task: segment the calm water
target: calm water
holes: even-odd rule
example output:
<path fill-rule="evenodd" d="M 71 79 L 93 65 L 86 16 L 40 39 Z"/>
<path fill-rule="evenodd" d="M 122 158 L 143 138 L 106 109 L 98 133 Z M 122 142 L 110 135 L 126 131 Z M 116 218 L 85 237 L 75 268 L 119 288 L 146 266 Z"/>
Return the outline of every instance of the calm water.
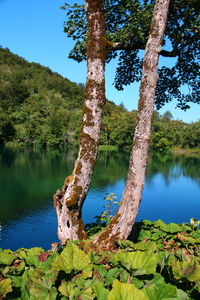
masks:
<path fill-rule="evenodd" d="M 52 196 L 57 188 L 61 187 L 65 177 L 70 174 L 76 156 L 71 152 L 66 153 L 53 150 L 48 152 L 21 150 L 4 150 L 0 152 L 0 221 L 1 225 L 0 234 L 0 247 L 14 250 L 21 247 L 29 247 L 40 246 L 46 249 L 51 248 L 51 243 L 57 241 L 56 229 L 57 230 L 56 217 L 52 201 Z M 153 220 L 162 219 L 166 222 L 187 222 L 191 217 L 200 218 L 200 159 L 195 157 L 177 156 L 171 156 L 156 156 L 150 158 L 146 175 L 146 181 L 143 193 L 143 199 L 137 220 L 146 219 Z M 124 188 L 129 159 L 128 154 L 114 152 L 100 152 L 91 188 L 85 203 L 83 211 L 83 218 L 86 223 L 93 221 L 95 216 L 100 214 L 104 209 L 106 193 L 115 193 L 119 200 Z"/>

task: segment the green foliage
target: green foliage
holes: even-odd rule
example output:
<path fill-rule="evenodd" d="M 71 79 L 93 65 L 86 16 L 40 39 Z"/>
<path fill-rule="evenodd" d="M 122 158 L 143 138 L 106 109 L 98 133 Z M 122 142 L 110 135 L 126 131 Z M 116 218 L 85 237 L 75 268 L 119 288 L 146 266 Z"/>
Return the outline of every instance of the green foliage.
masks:
<path fill-rule="evenodd" d="M 158 109 L 173 99 L 177 99 L 177 106 L 183 109 L 189 108 L 189 102 L 199 103 L 199 87 L 198 83 L 199 71 L 199 40 L 198 36 L 199 32 L 199 4 L 198 0 L 191 0 L 187 1 L 177 0 L 170 1 L 167 25 L 162 49 L 160 55 L 169 59 L 173 57 L 171 66 L 167 65 L 159 67 L 159 81 L 157 86 L 156 99 L 156 105 Z M 128 85 L 133 82 L 141 80 L 141 69 L 142 61 L 138 50 L 144 50 L 148 37 L 154 2 L 153 0 L 134 1 L 126 0 L 104 0 L 105 11 L 106 33 L 107 35 L 109 50 L 107 57 L 108 62 L 113 59 L 118 58 L 118 65 L 116 69 L 115 84 L 117 89 L 122 90 L 124 85 Z M 64 29 L 68 36 L 72 38 L 76 43 L 74 47 L 69 53 L 69 57 L 79 62 L 86 59 L 87 21 L 84 6 L 75 4 L 73 5 L 65 4 L 64 8 L 67 12 L 67 19 L 65 23 Z M 183 84 L 188 86 L 185 93 L 181 92 Z M 112 47 L 116 41 L 117 46 Z"/>
<path fill-rule="evenodd" d="M 7 294 L 11 292 L 12 292 L 12 283 L 10 278 L 7 278 L 0 281 L 0 296 L 2 300 L 6 295 Z"/>
<path fill-rule="evenodd" d="M 144 293 L 144 292 L 138 289 L 132 284 L 125 283 L 121 283 L 117 279 L 113 281 L 113 287 L 110 293 L 109 292 L 108 300 L 132 300 L 137 299 L 144 300 L 148 300 L 148 298 Z"/>
<path fill-rule="evenodd" d="M 85 278 L 90 277 L 91 275 L 90 259 L 89 256 L 79 249 L 79 247 L 73 244 L 70 244 L 69 246 L 64 249 L 60 255 L 61 256 L 57 256 L 53 264 L 52 265 L 53 270 L 59 271 L 62 270 L 66 273 L 70 273 L 74 270 L 74 273 L 79 273 L 77 272 L 82 271 L 82 276 Z"/>
<path fill-rule="evenodd" d="M 0 48 L 0 64 L 1 68 L 0 73 L 1 84 L 0 91 L 0 144 L 18 145 L 47 146 L 65 146 L 67 147 L 78 146 L 79 142 L 79 135 L 82 116 L 82 108 L 84 89 L 84 85 L 73 83 L 48 69 L 37 64 L 28 62 L 16 55 L 12 54 L 9 50 Z M 155 112 L 152 139 L 152 149 L 162 152 L 170 151 L 172 147 L 200 148 L 199 140 L 200 122 L 196 122 L 191 124 L 186 124 L 181 121 L 175 121 L 170 113 L 167 112 L 162 116 Z M 136 111 L 128 112 L 122 104 L 118 106 L 108 100 L 104 110 L 101 129 L 100 144 L 104 145 L 102 149 L 121 149 L 130 150 L 132 142 L 136 121 Z"/>
<path fill-rule="evenodd" d="M 87 299 L 110 300 L 114 299 L 125 300 L 129 299 L 160 300 L 194 300 L 200 297 L 200 264 L 200 229 L 192 224 L 185 223 L 181 224 L 166 224 L 160 220 L 153 222 L 145 220 L 134 225 L 132 240 L 118 242 L 118 249 L 113 252 L 103 251 L 92 245 L 91 240 L 71 242 L 61 248 L 54 250 L 45 251 L 41 248 L 21 249 L 14 251 L 0 249 L 0 299 L 6 299 L 64 299 Z"/>
<path fill-rule="evenodd" d="M 16 55 L 13 54 L 7 49 L 0 48 L 0 64 L 1 68 L 0 75 L 1 82 L 0 93 L 0 141 L 2 144 L 13 140 L 13 144 L 26 145 L 69 145 L 77 143 L 81 121 L 83 97 L 83 85 L 73 83 L 47 68 L 35 63 L 30 63 Z"/>

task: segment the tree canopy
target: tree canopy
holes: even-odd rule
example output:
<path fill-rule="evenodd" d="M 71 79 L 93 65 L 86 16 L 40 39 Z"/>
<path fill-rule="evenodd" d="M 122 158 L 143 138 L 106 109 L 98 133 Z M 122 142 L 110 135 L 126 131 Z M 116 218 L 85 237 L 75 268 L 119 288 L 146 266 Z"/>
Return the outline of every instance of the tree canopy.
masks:
<path fill-rule="evenodd" d="M 190 0 L 186 1 L 178 0 L 171 0 L 170 2 L 168 22 L 160 55 L 167 59 L 167 64 L 159 67 L 159 79 L 157 87 L 155 103 L 158 109 L 173 99 L 177 99 L 177 106 L 184 110 L 190 107 L 189 102 L 200 103 L 199 92 L 199 45 L 200 5 L 198 0 Z M 141 79 L 141 71 L 142 59 L 141 50 L 144 50 L 147 41 L 153 9 L 154 0 L 138 0 L 134 1 L 126 0 L 104 0 L 105 10 L 106 34 L 109 44 L 107 58 L 107 62 L 117 57 L 118 64 L 116 71 L 114 84 L 117 89 L 122 90 L 124 86 Z M 79 62 L 86 59 L 86 53 L 87 25 L 84 5 L 73 4 L 73 5 L 66 4 L 62 7 L 67 10 L 67 20 L 64 27 L 65 33 L 75 41 L 75 45 L 68 56 Z M 168 64 L 169 58 L 172 58 L 172 62 Z"/>

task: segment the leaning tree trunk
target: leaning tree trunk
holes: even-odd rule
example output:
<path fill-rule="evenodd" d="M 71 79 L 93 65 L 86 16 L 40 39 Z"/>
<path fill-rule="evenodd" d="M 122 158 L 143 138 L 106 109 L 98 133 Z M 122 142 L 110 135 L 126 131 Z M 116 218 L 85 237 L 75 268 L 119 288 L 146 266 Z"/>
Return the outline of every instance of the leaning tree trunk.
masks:
<path fill-rule="evenodd" d="M 82 206 L 90 186 L 91 178 L 96 161 L 100 131 L 102 112 L 105 102 L 105 83 L 104 76 L 105 60 L 107 48 L 107 42 L 105 34 L 104 11 L 103 0 L 86 0 L 86 11 L 88 23 L 87 70 L 87 77 L 85 89 L 84 110 L 80 140 L 80 144 L 78 157 L 76 161 L 72 175 L 67 177 L 61 191 L 59 189 L 54 196 L 54 203 L 56 210 L 58 222 L 58 236 L 61 242 L 64 243 L 68 240 L 74 240 L 86 238 L 86 232 L 82 221 L 81 214 Z"/>
<path fill-rule="evenodd" d="M 139 206 L 141 201 L 145 175 L 145 170 L 147 162 L 153 114 L 154 110 L 154 102 L 157 80 L 158 80 L 157 69 L 159 54 L 162 44 L 164 32 L 166 26 L 168 9 L 170 0 L 157 0 L 154 7 L 154 11 L 150 30 L 150 34 L 146 46 L 145 53 L 143 62 L 142 77 L 138 107 L 138 118 L 133 143 L 132 151 L 130 159 L 128 174 L 126 185 L 122 198 L 120 206 L 117 213 L 105 230 L 93 240 L 94 243 L 102 247 L 108 248 L 113 246 L 116 241 L 120 239 L 126 239 L 130 234 L 137 215 Z"/>

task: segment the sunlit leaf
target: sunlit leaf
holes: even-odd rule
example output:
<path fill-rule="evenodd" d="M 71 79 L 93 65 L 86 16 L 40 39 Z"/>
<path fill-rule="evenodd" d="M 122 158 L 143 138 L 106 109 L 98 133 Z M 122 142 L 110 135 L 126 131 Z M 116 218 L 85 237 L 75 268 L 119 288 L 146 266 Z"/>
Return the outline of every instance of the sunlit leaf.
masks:
<path fill-rule="evenodd" d="M 7 278 L 0 281 L 0 299 L 4 297 L 10 292 L 12 292 L 12 286 L 11 279 L 9 278 Z"/>
<path fill-rule="evenodd" d="M 78 299 L 78 297 L 83 300 L 93 300 L 95 296 L 91 287 L 90 287 L 83 289 L 79 289 L 79 287 L 76 287 L 75 283 L 71 282 L 62 281 L 62 282 L 59 288 L 58 289 L 62 295 L 63 295 L 70 298 L 68 299 Z"/>
<path fill-rule="evenodd" d="M 61 254 L 57 256 L 55 260 L 52 264 L 52 268 L 55 270 L 62 270 L 66 272 L 66 273 L 70 273 L 72 270 L 83 271 L 86 278 L 90 276 L 91 276 L 91 268 L 89 255 L 85 254 L 82 250 L 80 250 L 78 246 L 72 244 L 68 246 L 61 252 Z"/>
<path fill-rule="evenodd" d="M 116 264 L 116 263 L 123 266 L 127 269 L 133 271 L 139 270 L 136 272 L 133 273 L 139 275 L 147 273 L 155 273 L 157 264 L 157 255 L 150 251 L 142 252 L 139 251 L 124 253 L 120 251 L 115 255 L 111 256 L 111 261 Z"/>
<path fill-rule="evenodd" d="M 104 287 L 103 282 L 98 281 L 94 283 L 92 287 L 94 292 L 97 297 L 98 300 L 107 300 L 108 298 L 109 290 Z"/>
<path fill-rule="evenodd" d="M 144 293 L 147 295 L 149 300 L 168 300 L 177 299 L 177 291 L 176 287 L 170 284 L 166 284 L 163 278 L 160 274 L 156 274 L 154 277 L 154 279 L 152 280 L 150 285 L 144 289 Z"/>
<path fill-rule="evenodd" d="M 135 299 L 142 300 L 148 300 L 147 296 L 144 293 L 144 292 L 138 289 L 132 284 L 125 283 L 121 283 L 117 280 L 114 280 L 112 289 L 109 294 L 108 296 L 108 300 L 137 300 Z"/>
<path fill-rule="evenodd" d="M 182 278 L 186 278 L 190 281 L 194 282 L 195 281 L 199 281 L 200 279 L 200 266 L 197 260 L 193 259 L 189 260 L 180 261 L 176 260 L 172 265 L 172 270 L 175 278 L 178 279 Z"/>
<path fill-rule="evenodd" d="M 4 250 L 0 252 L 0 264 L 7 265 L 11 265 L 13 262 L 15 258 L 15 257 L 14 253 L 10 250 Z"/>

